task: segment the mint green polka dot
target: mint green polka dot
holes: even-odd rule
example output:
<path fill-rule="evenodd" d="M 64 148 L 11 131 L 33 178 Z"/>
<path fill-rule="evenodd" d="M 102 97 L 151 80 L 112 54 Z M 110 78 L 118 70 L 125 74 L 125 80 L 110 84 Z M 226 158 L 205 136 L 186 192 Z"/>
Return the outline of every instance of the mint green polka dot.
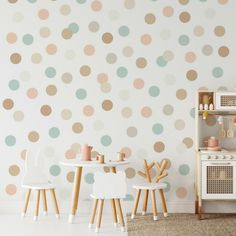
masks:
<path fill-rule="evenodd" d="M 193 118 L 195 118 L 195 108 L 192 108 L 190 111 L 190 116 Z"/>
<path fill-rule="evenodd" d="M 57 127 L 53 127 L 49 129 L 49 136 L 52 138 L 56 138 L 60 135 L 60 131 Z"/>
<path fill-rule="evenodd" d="M 100 139 L 102 145 L 105 146 L 109 146 L 112 142 L 112 140 L 110 136 L 109 135 L 105 135 L 101 137 L 101 141 Z"/>
<path fill-rule="evenodd" d="M 161 134 L 162 133 L 164 129 L 162 125 L 163 124 L 157 123 L 153 125 L 152 130 L 154 134 Z"/>
<path fill-rule="evenodd" d="M 37 0 L 28 0 L 28 2 L 33 3 L 37 2 Z"/>
<path fill-rule="evenodd" d="M 76 92 L 76 97 L 81 100 L 85 99 L 87 95 L 87 93 L 85 89 L 78 89 Z"/>
<path fill-rule="evenodd" d="M 164 190 L 164 192 L 169 192 L 171 187 L 169 183 L 170 182 L 164 181 L 162 182 L 168 185 L 167 186 Z"/>
<path fill-rule="evenodd" d="M 190 167 L 186 164 L 183 164 L 179 166 L 179 171 L 181 175 L 188 175 L 190 171 Z"/>
<path fill-rule="evenodd" d="M 123 67 L 119 67 L 117 70 L 117 75 L 121 78 L 123 78 L 127 76 L 128 72 L 127 68 Z"/>
<path fill-rule="evenodd" d="M 89 184 L 93 184 L 94 182 L 94 174 L 92 173 L 87 173 L 84 178 L 86 183 Z"/>
<path fill-rule="evenodd" d="M 127 201 L 133 201 L 134 199 L 133 195 L 129 194 L 126 194 L 125 198 L 122 200 Z"/>
<path fill-rule="evenodd" d="M 184 46 L 188 45 L 190 40 L 188 36 L 186 35 L 181 35 L 178 40 L 180 45 Z"/>
<path fill-rule="evenodd" d="M 52 78 L 55 77 L 56 73 L 56 69 L 53 67 L 48 67 L 47 69 L 46 67 L 45 74 L 48 78 Z"/>
<path fill-rule="evenodd" d="M 68 27 L 70 30 L 71 31 L 74 33 L 77 33 L 79 31 L 79 27 L 77 23 L 73 23 L 69 24 L 69 27 Z"/>
<path fill-rule="evenodd" d="M 34 39 L 33 40 L 33 36 L 30 34 L 26 34 L 22 37 L 24 38 L 22 39 L 24 44 L 27 45 L 31 45 L 32 44 Z"/>
<path fill-rule="evenodd" d="M 86 2 L 86 0 L 76 0 L 77 3 L 82 4 Z"/>
<path fill-rule="evenodd" d="M 160 89 L 156 86 L 151 86 L 149 89 L 149 95 L 153 97 L 157 97 L 160 93 Z"/>
<path fill-rule="evenodd" d="M 5 142 L 7 146 L 14 146 L 16 142 L 16 138 L 12 135 L 9 135 L 5 138 Z"/>
<path fill-rule="evenodd" d="M 61 173 L 61 169 L 60 166 L 56 165 L 52 165 L 50 168 L 50 174 L 53 176 L 57 176 Z"/>
<path fill-rule="evenodd" d="M 20 85 L 20 84 L 18 80 L 11 80 L 8 85 L 10 89 L 14 91 L 18 89 Z"/>
<path fill-rule="evenodd" d="M 121 26 L 119 29 L 119 35 L 124 37 L 128 36 L 130 31 L 128 27 L 126 26 Z"/>
<path fill-rule="evenodd" d="M 164 67 L 167 63 L 167 60 L 166 62 L 163 56 L 161 56 L 157 58 L 156 62 L 160 67 Z"/>
<path fill-rule="evenodd" d="M 214 69 L 213 67 L 212 74 L 215 78 L 218 78 L 222 76 L 223 74 L 223 69 L 220 67 L 215 67 Z"/>

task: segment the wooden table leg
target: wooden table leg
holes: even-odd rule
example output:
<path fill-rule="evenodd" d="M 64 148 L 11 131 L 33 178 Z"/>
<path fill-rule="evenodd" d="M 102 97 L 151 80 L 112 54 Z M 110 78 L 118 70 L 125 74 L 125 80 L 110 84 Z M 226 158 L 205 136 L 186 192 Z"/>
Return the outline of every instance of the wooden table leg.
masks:
<path fill-rule="evenodd" d="M 47 207 L 46 194 L 46 190 L 44 189 L 45 190 L 41 190 L 42 198 L 43 202 L 43 206 L 44 214 L 47 215 L 47 209 L 48 211 Z"/>
<path fill-rule="evenodd" d="M 82 171 L 82 167 L 77 167 L 75 172 L 73 188 L 72 201 L 71 206 L 71 210 L 69 218 L 69 223 L 73 223 L 73 220 L 76 213 L 76 211 L 78 207 L 78 203 L 80 187 Z"/>
<path fill-rule="evenodd" d="M 28 189 L 27 191 L 25 203 L 24 208 L 22 213 L 22 217 L 24 217 L 27 211 L 29 201 L 31 192 L 31 189 Z"/>
<path fill-rule="evenodd" d="M 145 193 L 143 201 L 143 208 L 142 215 L 145 215 L 147 210 L 148 197 L 149 191 L 150 190 L 145 190 Z"/>
<path fill-rule="evenodd" d="M 168 214 L 166 203 L 164 194 L 163 189 L 159 189 L 159 193 L 161 198 L 163 211 L 164 213 L 163 212 L 165 218 L 166 216 L 167 218 Z"/>
<path fill-rule="evenodd" d="M 110 200 L 112 209 L 113 217 L 114 226 L 117 227 L 117 222 L 118 224 L 117 217 L 117 213 L 115 204 L 115 200 L 113 199 Z"/>

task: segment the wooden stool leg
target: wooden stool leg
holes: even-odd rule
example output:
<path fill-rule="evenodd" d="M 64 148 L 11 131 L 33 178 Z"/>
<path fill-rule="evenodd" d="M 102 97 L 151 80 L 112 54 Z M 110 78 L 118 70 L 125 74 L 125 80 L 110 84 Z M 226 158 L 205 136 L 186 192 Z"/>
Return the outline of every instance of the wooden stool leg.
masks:
<path fill-rule="evenodd" d="M 47 215 L 47 209 L 48 211 L 47 207 L 46 192 L 46 190 L 41 190 L 42 198 L 43 202 L 43 206 L 44 214 Z"/>
<path fill-rule="evenodd" d="M 121 206 L 120 201 L 120 199 L 115 199 L 115 201 L 118 213 L 119 219 L 119 221 L 121 225 L 121 229 L 124 233 L 125 229 L 125 225 L 123 215 Z"/>
<path fill-rule="evenodd" d="M 135 216 L 137 211 L 139 201 L 141 192 L 141 189 L 138 189 L 136 195 L 134 207 L 131 215 L 131 219 L 134 219 Z"/>
<path fill-rule="evenodd" d="M 37 190 L 36 202 L 36 206 L 34 218 L 34 221 L 37 221 L 38 217 L 39 209 L 40 195 L 40 190 Z"/>
<path fill-rule="evenodd" d="M 97 223 L 96 227 L 95 232 L 99 232 L 100 226 L 101 226 L 102 214 L 104 202 L 104 199 L 99 199 L 99 209 Z"/>
<path fill-rule="evenodd" d="M 116 200 L 112 199 L 110 200 L 112 209 L 113 217 L 114 226 L 117 227 L 118 222 L 117 219 L 117 213 L 116 208 L 115 201 Z"/>
<path fill-rule="evenodd" d="M 90 220 L 89 227 L 90 229 L 94 223 L 95 216 L 97 208 L 98 203 L 98 199 L 94 199 L 93 206 L 93 208 Z"/>
<path fill-rule="evenodd" d="M 151 190 L 152 203 L 153 209 L 153 219 L 156 220 L 157 220 L 157 214 L 156 199 L 155 190 Z"/>
<path fill-rule="evenodd" d="M 202 201 L 199 196 L 198 203 L 198 220 L 201 220 L 202 218 Z"/>
<path fill-rule="evenodd" d="M 27 211 L 29 201 L 31 192 L 31 189 L 28 189 L 27 192 L 25 202 L 24 208 L 22 213 L 22 217 L 24 217 Z"/>
<path fill-rule="evenodd" d="M 168 215 L 168 211 L 167 210 L 165 198 L 164 194 L 163 189 L 159 189 L 159 193 L 161 197 L 163 211 L 164 213 L 164 217 L 167 217 Z"/>
<path fill-rule="evenodd" d="M 53 202 L 56 214 L 56 218 L 59 218 L 60 216 L 58 205 L 56 197 L 55 190 L 54 189 L 50 189 L 51 195 Z"/>
<path fill-rule="evenodd" d="M 149 191 L 150 190 L 145 190 L 145 193 L 143 201 L 143 208 L 142 215 L 145 215 L 147 210 L 148 197 Z"/>
<path fill-rule="evenodd" d="M 198 214 L 198 200 L 195 200 L 195 214 Z"/>

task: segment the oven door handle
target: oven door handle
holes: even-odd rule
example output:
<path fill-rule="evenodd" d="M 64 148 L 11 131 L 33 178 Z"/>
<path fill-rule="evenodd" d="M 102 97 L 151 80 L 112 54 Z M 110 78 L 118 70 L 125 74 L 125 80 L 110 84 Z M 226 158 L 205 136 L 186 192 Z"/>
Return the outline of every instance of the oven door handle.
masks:
<path fill-rule="evenodd" d="M 232 165 L 232 163 L 228 163 L 230 162 L 226 163 L 212 163 L 209 165 Z"/>

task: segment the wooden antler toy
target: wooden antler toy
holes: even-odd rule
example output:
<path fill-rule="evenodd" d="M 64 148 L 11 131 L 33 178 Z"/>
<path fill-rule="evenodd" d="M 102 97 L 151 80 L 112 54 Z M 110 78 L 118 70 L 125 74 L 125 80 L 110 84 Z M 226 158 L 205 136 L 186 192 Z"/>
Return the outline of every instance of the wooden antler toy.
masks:
<path fill-rule="evenodd" d="M 156 176 L 156 182 L 159 182 L 159 180 L 167 176 L 168 174 L 166 170 L 168 163 L 168 161 L 167 160 L 163 160 L 161 163 L 161 165 L 157 162 L 155 162 L 155 164 L 156 166 L 159 171 L 159 172 Z"/>

